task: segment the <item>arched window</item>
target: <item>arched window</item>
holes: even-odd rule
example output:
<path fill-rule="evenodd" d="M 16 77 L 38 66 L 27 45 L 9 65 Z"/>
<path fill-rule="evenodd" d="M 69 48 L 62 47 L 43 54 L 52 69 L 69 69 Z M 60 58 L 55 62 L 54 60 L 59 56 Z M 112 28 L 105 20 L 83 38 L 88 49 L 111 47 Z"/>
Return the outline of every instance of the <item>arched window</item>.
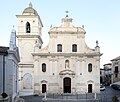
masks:
<path fill-rule="evenodd" d="M 77 52 L 77 46 L 78 45 L 74 44 L 72 46 L 72 52 Z"/>
<path fill-rule="evenodd" d="M 57 52 L 62 52 L 62 46 L 63 45 L 59 44 L 57 46 Z"/>
<path fill-rule="evenodd" d="M 42 72 L 46 72 L 46 64 L 44 62 L 42 65 Z"/>
<path fill-rule="evenodd" d="M 30 28 L 30 23 L 28 21 L 26 24 L 26 33 L 30 33 L 31 29 Z"/>
<path fill-rule="evenodd" d="M 90 62 L 88 65 L 88 72 L 92 72 L 92 64 Z"/>

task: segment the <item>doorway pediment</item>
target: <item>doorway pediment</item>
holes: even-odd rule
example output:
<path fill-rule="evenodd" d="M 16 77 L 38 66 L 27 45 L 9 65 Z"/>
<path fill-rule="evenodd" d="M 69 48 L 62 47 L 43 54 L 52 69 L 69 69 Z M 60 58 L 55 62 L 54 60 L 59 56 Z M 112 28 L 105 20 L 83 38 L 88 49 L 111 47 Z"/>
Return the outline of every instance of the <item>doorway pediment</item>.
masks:
<path fill-rule="evenodd" d="M 71 70 L 67 70 L 69 69 L 61 71 L 60 71 L 59 75 L 75 75 L 75 72 Z"/>
<path fill-rule="evenodd" d="M 88 80 L 87 83 L 93 83 L 93 81 L 92 80 Z"/>
<path fill-rule="evenodd" d="M 41 83 L 47 83 L 47 81 L 46 80 L 42 80 Z"/>

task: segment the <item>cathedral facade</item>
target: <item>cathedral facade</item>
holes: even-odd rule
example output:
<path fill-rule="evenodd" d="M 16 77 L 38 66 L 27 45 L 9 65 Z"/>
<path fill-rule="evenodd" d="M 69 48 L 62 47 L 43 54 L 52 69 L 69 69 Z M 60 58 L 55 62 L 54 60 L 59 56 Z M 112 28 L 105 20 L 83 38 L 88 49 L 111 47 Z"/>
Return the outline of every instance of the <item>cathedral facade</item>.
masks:
<path fill-rule="evenodd" d="M 100 91 L 100 56 L 102 55 L 100 52 L 100 48 L 98 45 L 98 41 L 96 41 L 96 45 L 94 49 L 89 48 L 85 42 L 85 37 L 86 31 L 84 30 L 84 26 L 80 27 L 76 27 L 72 25 L 72 18 L 70 18 L 67 14 L 61 21 L 61 25 L 58 27 L 51 27 L 48 33 L 49 33 L 49 41 L 48 45 L 44 48 L 42 48 L 42 46 L 43 42 L 41 37 L 42 33 L 42 29 L 43 25 L 39 15 L 38 15 L 37 11 L 33 8 L 31 2 L 28 7 L 23 11 L 22 15 L 17 15 L 18 23 L 18 34 L 17 34 L 19 50 L 20 54 L 19 73 L 19 88 L 20 92 L 31 92 L 35 94 L 52 93 L 60 93 L 58 94 L 65 93 L 99 93 Z"/>

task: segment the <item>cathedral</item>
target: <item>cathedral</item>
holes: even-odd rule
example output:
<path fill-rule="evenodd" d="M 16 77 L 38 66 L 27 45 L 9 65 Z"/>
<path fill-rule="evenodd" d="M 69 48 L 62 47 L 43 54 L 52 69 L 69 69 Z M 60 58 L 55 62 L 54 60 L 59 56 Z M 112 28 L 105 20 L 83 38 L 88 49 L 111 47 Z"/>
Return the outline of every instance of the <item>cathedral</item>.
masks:
<path fill-rule="evenodd" d="M 41 35 L 42 37 L 42 32 L 43 24 L 39 15 L 35 9 L 33 8 L 31 2 L 28 7 L 24 9 L 23 13 L 20 15 L 15 15 L 17 16 L 18 24 L 18 31 L 17 36 L 20 55 L 19 72 L 19 88 L 20 92 L 30 92 L 34 94 L 38 94 L 41 95 L 46 92 L 47 93 L 55 93 L 59 94 L 64 93 L 99 93 L 100 91 L 100 57 L 103 53 L 100 53 L 100 48 L 98 44 L 98 41 L 96 41 L 94 49 L 89 48 L 85 42 L 85 37 L 86 31 L 84 30 L 84 26 L 80 27 L 75 27 L 72 23 L 72 18 L 69 17 L 67 13 L 63 19 L 62 17 L 60 26 L 56 27 L 50 27 L 50 29 L 48 33 L 49 35 L 49 42 L 47 46 L 43 48 L 42 47 L 43 41 Z"/>

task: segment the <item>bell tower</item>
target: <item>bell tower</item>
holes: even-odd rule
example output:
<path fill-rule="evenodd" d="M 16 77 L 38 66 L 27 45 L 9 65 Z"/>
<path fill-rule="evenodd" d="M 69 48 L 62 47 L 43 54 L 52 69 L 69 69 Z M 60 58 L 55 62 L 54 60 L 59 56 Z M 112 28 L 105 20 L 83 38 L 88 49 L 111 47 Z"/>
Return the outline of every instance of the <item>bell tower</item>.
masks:
<path fill-rule="evenodd" d="M 18 24 L 18 34 L 17 32 L 18 43 L 20 55 L 20 63 L 23 64 L 31 64 L 33 61 L 33 59 L 31 54 L 33 51 L 34 53 L 37 46 L 37 49 L 41 49 L 43 42 L 41 36 L 42 35 L 41 32 L 43 25 L 39 15 L 38 15 L 37 11 L 33 8 L 31 2 L 28 7 L 24 9 L 24 10 L 22 14 L 23 15 L 15 15 L 17 16 Z"/>

